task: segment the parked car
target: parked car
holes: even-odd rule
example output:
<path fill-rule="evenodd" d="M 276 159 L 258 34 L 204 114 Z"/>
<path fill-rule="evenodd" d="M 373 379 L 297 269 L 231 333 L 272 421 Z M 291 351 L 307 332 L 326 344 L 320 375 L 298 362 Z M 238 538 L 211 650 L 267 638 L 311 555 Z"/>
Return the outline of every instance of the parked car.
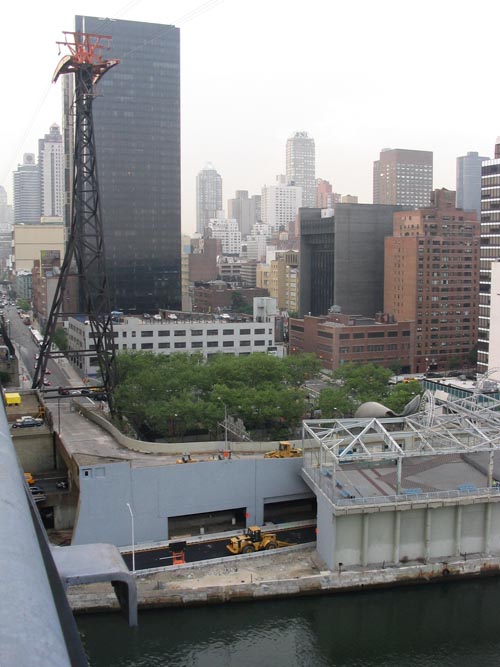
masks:
<path fill-rule="evenodd" d="M 20 428 L 37 427 L 43 425 L 43 419 L 39 418 L 35 418 L 30 416 L 24 416 L 18 419 L 12 424 L 12 428 Z"/>

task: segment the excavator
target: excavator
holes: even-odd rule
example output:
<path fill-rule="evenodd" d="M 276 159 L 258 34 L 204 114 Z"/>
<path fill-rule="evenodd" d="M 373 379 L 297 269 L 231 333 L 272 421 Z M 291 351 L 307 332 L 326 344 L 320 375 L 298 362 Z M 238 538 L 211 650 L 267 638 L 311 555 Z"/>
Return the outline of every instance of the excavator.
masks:
<path fill-rule="evenodd" d="M 234 555 L 253 553 L 257 551 L 274 549 L 286 546 L 292 546 L 290 543 L 278 540 L 275 533 L 266 533 L 262 534 L 261 529 L 257 526 L 251 526 L 245 530 L 243 535 L 232 537 L 229 545 L 225 547 Z"/>

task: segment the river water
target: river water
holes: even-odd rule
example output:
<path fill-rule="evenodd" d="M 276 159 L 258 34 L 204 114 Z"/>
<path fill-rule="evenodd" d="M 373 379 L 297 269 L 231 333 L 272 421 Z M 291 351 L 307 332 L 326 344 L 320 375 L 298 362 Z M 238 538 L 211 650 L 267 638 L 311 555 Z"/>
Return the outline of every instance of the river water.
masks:
<path fill-rule="evenodd" d="M 140 612 L 138 628 L 130 629 L 120 615 L 79 616 L 78 623 L 84 645 L 92 667 L 297 667 L 471 667 L 500 666 L 500 577 L 478 581 L 451 582 L 386 590 L 249 603 L 229 603 L 225 605 Z"/>

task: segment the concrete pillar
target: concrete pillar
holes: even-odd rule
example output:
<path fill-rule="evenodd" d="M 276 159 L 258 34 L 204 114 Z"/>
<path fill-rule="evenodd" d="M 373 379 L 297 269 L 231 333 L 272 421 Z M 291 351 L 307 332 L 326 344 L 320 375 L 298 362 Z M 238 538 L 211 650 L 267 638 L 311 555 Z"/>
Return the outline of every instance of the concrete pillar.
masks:
<path fill-rule="evenodd" d="M 432 510 L 428 507 L 425 513 L 425 524 L 424 547 L 424 558 L 426 562 L 429 560 L 430 556 L 431 536 L 432 522 L 432 516 L 431 514 Z"/>
<path fill-rule="evenodd" d="M 492 502 L 487 502 L 485 506 L 485 514 L 484 537 L 484 551 L 486 555 L 490 555 L 490 548 L 491 528 L 492 506 Z"/>
<path fill-rule="evenodd" d="M 395 509 L 394 515 L 393 548 L 393 560 L 395 564 L 398 564 L 400 559 L 400 544 L 401 522 L 401 513 Z"/>
<path fill-rule="evenodd" d="M 361 565 L 364 567 L 368 564 L 369 533 L 370 515 L 365 512 L 362 516 L 362 530 L 361 553 Z"/>
<path fill-rule="evenodd" d="M 462 522 L 462 506 L 458 505 L 457 504 L 455 514 L 455 556 L 459 558 L 461 551 L 461 544 Z"/>
<path fill-rule="evenodd" d="M 493 481 L 494 459 L 494 450 L 491 450 L 489 456 L 488 475 L 487 480 L 487 484 L 488 488 L 493 486 Z"/>
<path fill-rule="evenodd" d="M 404 460 L 400 456 L 397 460 L 397 479 L 396 492 L 398 496 L 401 492 L 401 488 L 402 470 L 402 461 Z"/>

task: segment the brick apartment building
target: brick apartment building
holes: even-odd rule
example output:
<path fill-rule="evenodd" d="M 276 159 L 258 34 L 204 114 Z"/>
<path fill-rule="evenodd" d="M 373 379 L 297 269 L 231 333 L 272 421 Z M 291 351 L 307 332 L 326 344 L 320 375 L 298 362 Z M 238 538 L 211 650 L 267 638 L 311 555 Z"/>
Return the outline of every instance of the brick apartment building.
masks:
<path fill-rule="evenodd" d="M 476 213 L 455 208 L 455 192 L 443 189 L 432 192 L 431 206 L 413 211 L 395 212 L 393 236 L 385 239 L 384 311 L 399 321 L 411 320 L 416 322 L 414 372 L 425 372 L 429 370 L 447 370 L 452 365 L 466 365 L 468 355 L 477 342 L 479 285 L 480 223 L 476 218 Z"/>

